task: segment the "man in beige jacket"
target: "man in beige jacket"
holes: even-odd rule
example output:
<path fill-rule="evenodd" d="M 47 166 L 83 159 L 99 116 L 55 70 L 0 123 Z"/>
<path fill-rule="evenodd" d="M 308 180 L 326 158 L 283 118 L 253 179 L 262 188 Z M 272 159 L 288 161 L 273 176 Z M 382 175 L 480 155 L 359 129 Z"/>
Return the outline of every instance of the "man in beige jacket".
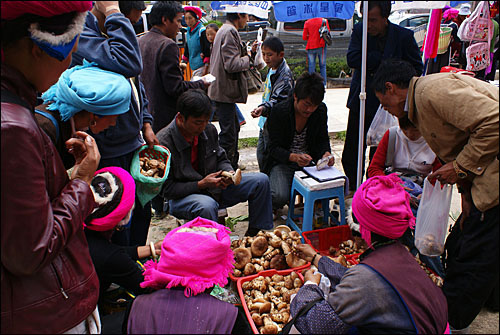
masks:
<path fill-rule="evenodd" d="M 215 103 L 216 111 L 220 126 L 219 141 L 220 145 L 226 152 L 227 157 L 235 171 L 238 167 L 238 161 L 239 157 L 238 148 L 238 135 L 240 128 L 236 111 L 236 103 L 246 103 L 248 95 L 247 77 L 244 71 L 249 70 L 251 65 L 250 57 L 247 52 L 245 46 L 242 42 L 237 30 L 246 27 L 249 15 L 240 13 L 227 13 L 227 20 L 218 31 L 213 44 L 211 59 L 210 73 L 216 77 L 216 81 L 212 83 L 208 90 L 208 95 Z"/>
<path fill-rule="evenodd" d="M 465 75 L 449 73 L 441 73 L 420 77 L 413 77 L 414 73 L 413 68 L 407 62 L 391 60 L 381 65 L 373 81 L 376 95 L 385 109 L 397 117 L 407 115 L 422 134 L 428 144 L 444 165 L 429 176 L 429 180 L 437 179 L 442 183 L 457 184 L 462 200 L 462 212 L 446 241 L 444 262 L 446 275 L 443 290 L 448 300 L 449 322 L 453 330 L 466 330 L 490 296 L 498 282 L 499 276 L 499 187 L 499 89 L 493 85 Z"/>

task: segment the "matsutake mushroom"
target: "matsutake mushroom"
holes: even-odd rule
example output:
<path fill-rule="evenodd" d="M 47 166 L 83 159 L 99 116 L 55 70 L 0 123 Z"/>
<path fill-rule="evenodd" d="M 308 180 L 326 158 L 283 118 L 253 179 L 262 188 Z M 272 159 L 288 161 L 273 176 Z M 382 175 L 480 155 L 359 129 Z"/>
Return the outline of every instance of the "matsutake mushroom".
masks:
<path fill-rule="evenodd" d="M 259 257 L 263 255 L 267 250 L 268 246 L 268 243 L 266 238 L 262 236 L 258 236 L 260 237 L 255 238 L 252 243 L 251 246 L 251 252 L 254 258 L 255 257 Z"/>
<path fill-rule="evenodd" d="M 232 180 L 234 185 L 239 185 L 239 184 L 241 181 L 242 176 L 241 171 L 240 169 L 237 169 L 236 172 L 232 173 L 227 171 L 222 171 L 221 175 L 223 178 L 230 179 Z"/>
<path fill-rule="evenodd" d="M 245 268 L 245 267 L 251 260 L 252 256 L 250 251 L 248 248 L 240 247 L 233 251 L 235 260 L 235 268 L 240 270 Z"/>
<path fill-rule="evenodd" d="M 272 259 L 270 261 L 270 268 L 278 270 L 283 270 L 288 268 L 288 267 L 285 256 L 280 254 L 276 255 L 274 255 Z"/>
<path fill-rule="evenodd" d="M 286 262 L 287 264 L 290 268 L 294 268 L 302 266 L 306 264 L 307 262 L 299 257 L 293 252 L 290 252 L 286 257 Z"/>

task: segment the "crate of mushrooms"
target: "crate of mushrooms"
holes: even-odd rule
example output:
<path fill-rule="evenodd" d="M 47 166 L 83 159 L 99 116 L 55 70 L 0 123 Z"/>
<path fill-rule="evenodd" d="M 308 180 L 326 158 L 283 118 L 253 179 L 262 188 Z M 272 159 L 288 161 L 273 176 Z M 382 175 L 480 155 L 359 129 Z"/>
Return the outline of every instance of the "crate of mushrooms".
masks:
<path fill-rule="evenodd" d="M 273 269 L 262 272 L 258 274 L 243 278 L 238 279 L 237 284 L 238 291 L 244 310 L 254 334 L 278 334 L 290 318 L 290 303 L 292 295 L 297 293 L 304 283 L 304 279 L 301 274 L 291 269 L 279 271 Z"/>
<path fill-rule="evenodd" d="M 230 276 L 231 280 L 235 281 L 239 278 L 254 275 L 266 270 L 274 269 L 276 270 L 295 269 L 297 270 L 309 267 L 311 264 L 298 257 L 295 251 L 296 244 L 301 244 L 301 237 L 299 233 L 291 230 L 288 226 L 277 226 L 273 232 L 267 232 L 261 231 L 254 237 L 244 237 L 241 239 L 232 241 L 231 246 L 234 254 L 235 262 L 235 267 L 234 271 Z"/>

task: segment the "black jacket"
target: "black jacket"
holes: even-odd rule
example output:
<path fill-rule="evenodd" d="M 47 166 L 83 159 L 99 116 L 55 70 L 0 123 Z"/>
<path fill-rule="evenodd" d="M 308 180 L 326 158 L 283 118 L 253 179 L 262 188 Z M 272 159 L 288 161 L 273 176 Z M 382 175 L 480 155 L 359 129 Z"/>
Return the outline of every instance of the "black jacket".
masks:
<path fill-rule="evenodd" d="M 99 296 L 101 297 L 109 287 L 111 283 L 115 283 L 123 287 L 136 295 L 144 293 L 149 290 L 140 287 L 140 283 L 145 280 L 136 261 L 138 260 L 137 245 L 128 247 L 115 245 L 108 240 L 101 232 L 86 229 L 84 230 L 89 247 L 89 251 L 98 276 L 100 285 Z"/>
<path fill-rule="evenodd" d="M 230 163 L 227 159 L 225 151 L 219 146 L 217 130 L 212 124 L 208 124 L 206 128 L 200 135 L 198 139 L 198 172 L 193 168 L 191 162 L 191 146 L 185 139 L 180 132 L 176 124 L 176 118 L 169 125 L 156 134 L 160 144 L 168 148 L 171 153 L 170 171 L 168 177 L 163 186 L 162 191 L 163 197 L 169 199 L 178 199 L 183 198 L 191 194 L 205 194 L 213 196 L 217 201 L 220 195 L 221 189 L 198 190 L 197 182 L 209 174 L 220 170 L 229 171 L 233 170 Z"/>
<path fill-rule="evenodd" d="M 389 59 L 395 59 L 407 61 L 413 66 L 418 77 L 422 74 L 423 66 L 419 50 L 412 31 L 389 22 L 387 30 L 385 46 L 383 52 L 379 49 L 379 38 L 368 35 L 367 46 L 366 77 L 366 89 L 367 95 L 366 108 L 366 112 L 369 117 L 373 118 L 377 110 L 380 103 L 376 96 L 371 86 L 373 77 L 382 61 Z M 359 96 L 361 84 L 362 33 L 362 23 L 359 23 L 354 26 L 347 54 L 347 60 L 348 66 L 354 70 L 347 103 L 347 108 L 359 111 Z"/>
<path fill-rule="evenodd" d="M 282 101 L 287 99 L 290 93 L 292 92 L 294 85 L 293 75 L 285 59 L 283 59 L 282 63 L 278 66 L 277 70 L 271 77 L 271 93 L 269 101 L 267 101 L 259 105 L 264 107 L 262 114 L 262 116 L 269 117 L 269 114 L 273 106 Z"/>
<path fill-rule="evenodd" d="M 163 35 L 157 28 L 153 27 L 149 32 L 139 38 L 139 42 L 143 63 L 143 71 L 141 75 L 141 80 L 145 88 L 147 96 L 149 100 L 149 109 L 154 117 L 153 126 L 153 131 L 156 133 L 166 126 L 174 119 L 177 112 L 176 105 L 178 97 L 187 90 L 197 88 L 204 89 L 204 85 L 202 81 L 184 81 L 182 73 L 179 65 L 179 48 L 173 40 Z"/>
<path fill-rule="evenodd" d="M 263 172 L 269 174 L 272 168 L 278 164 L 285 164 L 289 163 L 290 147 L 294 138 L 295 128 L 295 119 L 294 100 L 291 95 L 287 100 L 281 102 L 274 106 L 268 119 L 265 128 L 269 136 L 269 146 L 266 148 Z M 309 118 L 306 124 L 307 129 L 306 142 L 308 152 L 315 162 L 323 156 L 326 151 L 331 152 L 330 142 L 328 134 L 327 115 L 327 108 L 325 104 L 321 103 L 315 112 Z"/>

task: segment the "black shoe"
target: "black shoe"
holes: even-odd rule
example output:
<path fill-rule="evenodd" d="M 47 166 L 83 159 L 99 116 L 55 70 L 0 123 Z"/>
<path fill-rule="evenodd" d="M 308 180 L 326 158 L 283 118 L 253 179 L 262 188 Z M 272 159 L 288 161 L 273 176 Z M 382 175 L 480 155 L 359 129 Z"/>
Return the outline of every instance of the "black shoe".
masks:
<path fill-rule="evenodd" d="M 257 235 L 257 234 L 260 230 L 260 229 L 252 227 L 249 227 L 247 231 L 244 236 L 246 236 L 253 237 Z"/>

